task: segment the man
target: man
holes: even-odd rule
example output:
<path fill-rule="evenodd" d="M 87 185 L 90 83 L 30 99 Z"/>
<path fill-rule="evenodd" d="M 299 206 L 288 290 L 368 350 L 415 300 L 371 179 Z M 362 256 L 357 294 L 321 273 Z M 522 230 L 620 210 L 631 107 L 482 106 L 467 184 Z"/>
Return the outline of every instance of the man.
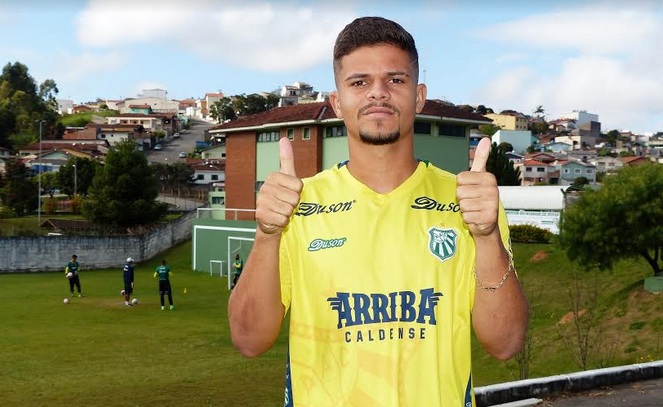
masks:
<path fill-rule="evenodd" d="M 124 285 L 123 294 L 125 302 L 125 306 L 130 307 L 132 306 L 131 297 L 133 293 L 134 283 L 134 265 L 133 267 L 134 260 L 130 257 L 126 259 L 126 262 L 123 268 L 123 277 Z"/>
<path fill-rule="evenodd" d="M 245 356 L 254 357 L 270 349 L 277 337 L 286 311 L 290 313 L 289 349 L 286 379 L 286 406 L 474 406 L 471 372 L 471 328 L 490 355 L 506 360 L 523 348 L 529 308 L 513 267 L 506 216 L 500 204 L 495 177 L 485 170 L 491 143 L 484 139 L 477 148 L 472 169 L 456 176 L 414 158 L 413 121 L 426 102 L 426 86 L 418 83 L 418 56 L 413 37 L 398 24 L 381 18 L 368 17 L 352 21 L 338 36 L 334 50 L 335 91 L 330 96 L 330 103 L 348 130 L 349 160 L 304 181 L 297 178 L 292 147 L 287 137 L 280 140 L 281 171 L 268 176 L 258 195 L 256 208 L 257 232 L 242 278 L 229 299 L 229 319 L 233 343 Z"/>
<path fill-rule="evenodd" d="M 234 273 L 232 288 L 236 285 L 238 280 L 240 277 L 243 270 L 244 264 L 243 260 L 241 259 L 239 254 L 236 254 L 235 259 L 233 263 Z"/>
<path fill-rule="evenodd" d="M 174 304 L 172 296 L 172 292 L 169 278 L 171 274 L 171 269 L 167 264 L 165 259 L 162 258 L 161 265 L 157 267 L 153 277 L 158 278 L 159 292 L 160 298 L 161 310 L 163 311 L 165 308 L 165 304 L 164 295 L 168 294 L 167 295 L 170 307 L 169 308 L 170 310 L 174 310 Z"/>
<path fill-rule="evenodd" d="M 68 279 L 71 296 L 74 297 L 74 287 L 77 287 L 78 297 L 82 297 L 80 280 L 79 275 L 79 271 L 80 269 L 76 254 L 71 256 L 71 260 L 68 263 L 65 268 L 65 275 Z"/>

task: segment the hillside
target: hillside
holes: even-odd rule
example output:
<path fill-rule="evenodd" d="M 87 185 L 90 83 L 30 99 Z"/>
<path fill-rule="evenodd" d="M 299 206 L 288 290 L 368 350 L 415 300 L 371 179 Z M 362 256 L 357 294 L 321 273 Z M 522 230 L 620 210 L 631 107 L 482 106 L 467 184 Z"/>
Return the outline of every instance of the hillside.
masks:
<path fill-rule="evenodd" d="M 587 369 L 629 364 L 663 359 L 663 334 L 663 297 L 646 291 L 643 287 L 644 278 L 651 276 L 652 272 L 646 262 L 639 260 L 619 262 L 613 271 L 599 272 L 588 272 L 573 266 L 555 245 L 528 244 L 514 244 L 515 263 L 531 305 L 531 331 L 529 377 L 540 377 L 583 370 L 573 360 L 581 360 L 584 353 Z M 520 367 L 517 361 L 499 362 L 489 357 L 475 344 L 474 362 L 476 384 L 481 385 L 520 379 L 519 373 Z M 579 338 L 587 338 L 587 347 L 585 352 L 580 352 Z M 572 311 L 574 301 L 580 316 L 577 325 Z"/>

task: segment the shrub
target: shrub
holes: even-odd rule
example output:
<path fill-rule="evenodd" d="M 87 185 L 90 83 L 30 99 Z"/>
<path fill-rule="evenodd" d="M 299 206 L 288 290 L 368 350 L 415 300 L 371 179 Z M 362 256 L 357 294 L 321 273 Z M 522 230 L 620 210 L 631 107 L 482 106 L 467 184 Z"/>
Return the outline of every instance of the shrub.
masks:
<path fill-rule="evenodd" d="M 514 225 L 509 227 L 512 242 L 517 243 L 550 243 L 554 235 L 552 232 L 532 225 Z"/>

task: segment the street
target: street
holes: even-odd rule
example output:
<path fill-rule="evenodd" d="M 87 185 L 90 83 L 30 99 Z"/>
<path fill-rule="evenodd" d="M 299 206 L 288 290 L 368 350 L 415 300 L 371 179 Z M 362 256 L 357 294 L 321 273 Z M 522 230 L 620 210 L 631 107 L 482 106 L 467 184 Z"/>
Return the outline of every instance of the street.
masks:
<path fill-rule="evenodd" d="M 194 151 L 196 141 L 204 141 L 204 134 L 207 129 L 215 126 L 216 124 L 197 119 L 190 119 L 191 128 L 184 133 L 180 132 L 180 138 L 169 137 L 161 142 L 162 150 L 156 150 L 152 149 L 147 151 L 146 155 L 148 162 L 153 163 L 161 162 L 166 164 L 171 163 L 184 162 L 184 158 L 179 157 L 180 152 L 184 152 L 188 154 Z"/>

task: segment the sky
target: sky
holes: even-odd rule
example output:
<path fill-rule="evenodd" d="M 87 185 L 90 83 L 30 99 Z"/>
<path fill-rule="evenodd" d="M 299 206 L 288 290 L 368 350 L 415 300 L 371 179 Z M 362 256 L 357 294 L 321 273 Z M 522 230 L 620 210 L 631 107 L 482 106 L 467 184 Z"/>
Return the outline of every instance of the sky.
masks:
<path fill-rule="evenodd" d="M 641 134 L 663 131 L 663 0 L 559 0 L 537 1 L 513 0 L 333 0 L 264 1 L 258 0 L 65 0 L 5 0 L 0 3 L 0 64 L 21 62 L 38 84 L 49 78 L 56 82 L 60 98 L 80 103 L 102 99 L 116 100 L 138 96 L 146 89 L 165 89 L 169 99 L 201 98 L 209 92 L 221 92 L 227 96 L 271 91 L 302 81 L 325 93 L 334 90 L 331 57 L 336 34 L 347 24 L 359 16 L 382 16 L 398 22 L 415 36 L 420 58 L 420 81 L 427 85 L 429 99 L 442 99 L 455 104 L 483 105 L 497 111 L 511 109 L 530 115 L 541 105 L 548 121 L 580 109 L 598 115 L 604 132 L 614 129 L 628 130 Z"/>

